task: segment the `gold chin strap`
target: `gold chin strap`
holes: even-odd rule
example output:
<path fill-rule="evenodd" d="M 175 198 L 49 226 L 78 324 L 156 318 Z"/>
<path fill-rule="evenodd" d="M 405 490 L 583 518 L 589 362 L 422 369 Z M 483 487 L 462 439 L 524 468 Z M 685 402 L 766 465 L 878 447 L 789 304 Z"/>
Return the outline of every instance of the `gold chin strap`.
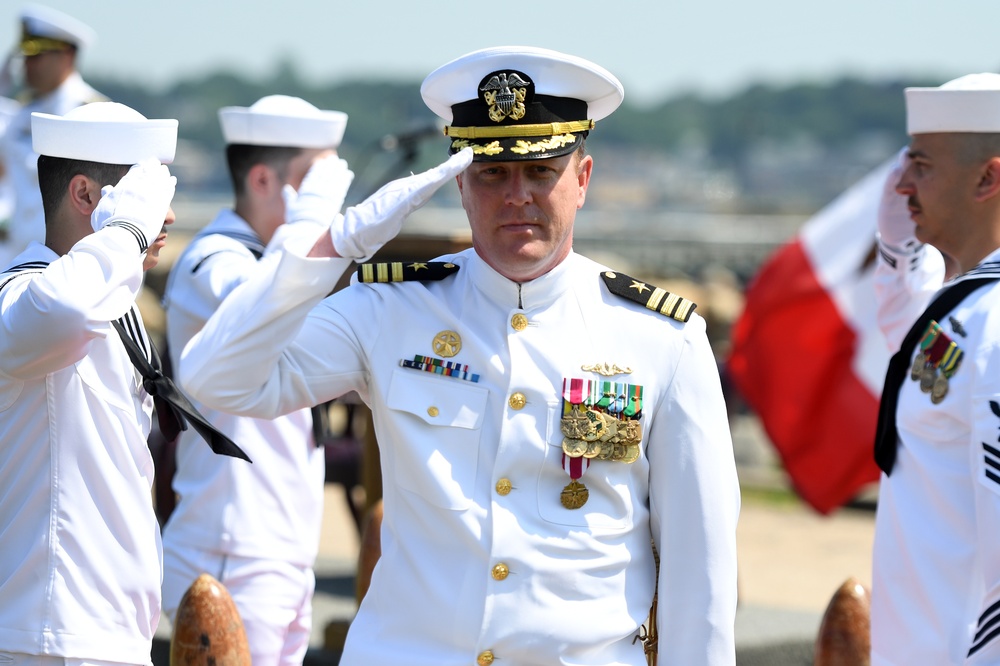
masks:
<path fill-rule="evenodd" d="M 552 136 L 592 130 L 596 121 L 590 120 L 578 121 L 518 125 L 508 125 L 488 127 L 458 127 L 448 126 L 443 129 L 446 136 L 462 139 L 495 138 L 544 136 Z"/>
<path fill-rule="evenodd" d="M 41 53 L 55 51 L 62 51 L 68 49 L 71 45 L 63 41 L 42 37 L 29 37 L 22 40 L 20 44 L 20 50 L 23 56 L 33 56 Z"/>

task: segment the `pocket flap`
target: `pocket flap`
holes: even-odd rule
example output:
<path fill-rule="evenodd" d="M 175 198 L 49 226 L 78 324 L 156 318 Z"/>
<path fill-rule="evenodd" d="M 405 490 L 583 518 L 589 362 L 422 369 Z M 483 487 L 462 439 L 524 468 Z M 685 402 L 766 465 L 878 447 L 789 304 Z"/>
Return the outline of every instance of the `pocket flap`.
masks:
<path fill-rule="evenodd" d="M 469 382 L 400 368 L 394 371 L 390 383 L 386 403 L 389 408 L 412 414 L 430 425 L 475 429 L 481 427 L 488 397 L 488 391 Z"/>

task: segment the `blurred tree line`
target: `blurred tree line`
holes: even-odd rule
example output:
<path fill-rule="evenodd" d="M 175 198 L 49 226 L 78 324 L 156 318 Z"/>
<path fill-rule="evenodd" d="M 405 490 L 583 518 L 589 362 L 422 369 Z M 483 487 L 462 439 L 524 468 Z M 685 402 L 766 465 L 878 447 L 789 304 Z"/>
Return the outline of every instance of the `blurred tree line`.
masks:
<path fill-rule="evenodd" d="M 885 157 L 885 146 L 896 147 L 906 144 L 903 88 L 912 85 L 938 85 L 936 81 L 865 81 L 852 77 L 823 83 L 803 83 L 785 86 L 753 85 L 729 97 L 713 99 L 690 94 L 673 97 L 655 105 L 639 106 L 626 101 L 616 113 L 599 123 L 599 130 L 587 141 L 592 149 L 620 154 L 657 154 L 697 160 L 703 164 L 727 166 L 737 179 L 749 183 L 761 159 L 772 147 L 809 145 L 813 158 L 859 151 L 874 141 L 879 147 L 872 156 L 859 158 L 866 170 Z M 196 154 L 199 166 L 184 187 L 210 191 L 225 191 L 229 188 L 223 161 L 223 141 L 216 112 L 220 107 L 234 105 L 247 106 L 266 94 L 286 94 L 304 98 L 320 108 L 342 110 L 350 115 L 341 154 L 353 165 L 360 192 L 398 174 L 393 169 L 418 170 L 441 161 L 448 142 L 430 135 L 437 118 L 424 106 L 419 94 L 419 80 L 350 81 L 321 85 L 306 83 L 288 62 L 269 75 L 256 78 L 221 72 L 181 80 L 163 90 L 154 90 L 142 84 L 93 75 L 86 77 L 99 91 L 152 117 L 179 118 L 179 157 Z M 385 139 L 389 136 L 424 131 L 410 144 L 412 161 L 403 160 L 398 146 Z"/>

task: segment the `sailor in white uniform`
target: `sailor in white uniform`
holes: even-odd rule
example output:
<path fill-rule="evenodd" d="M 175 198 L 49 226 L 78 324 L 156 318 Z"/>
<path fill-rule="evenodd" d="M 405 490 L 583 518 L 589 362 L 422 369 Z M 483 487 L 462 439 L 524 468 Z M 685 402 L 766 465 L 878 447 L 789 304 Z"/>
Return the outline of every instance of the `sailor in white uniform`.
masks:
<path fill-rule="evenodd" d="M 213 455 L 192 429 L 180 434 L 173 488 L 179 500 L 164 529 L 163 611 L 172 621 L 184 593 L 201 572 L 208 572 L 228 588 L 244 623 L 254 665 L 301 664 L 310 639 L 312 598 L 315 585 L 313 566 L 317 557 L 323 509 L 325 456 L 313 439 L 311 411 L 306 407 L 273 419 L 234 416 L 208 408 L 201 410 L 212 423 L 247 450 L 255 465 Z M 275 95 L 262 98 L 250 107 L 225 107 L 219 113 L 236 205 L 223 211 L 189 243 L 170 271 L 164 299 L 168 344 L 174 369 L 181 367 L 180 352 L 230 292 L 259 271 L 258 260 L 285 218 L 284 190 L 293 205 L 311 198 L 310 186 L 326 193 L 331 186 L 338 186 L 340 201 L 328 201 L 327 223 L 338 213 L 353 175 L 334 153 L 343 136 L 348 116 L 342 112 L 321 110 L 299 98 Z M 322 160 L 304 183 L 304 177 L 318 158 Z"/>
<path fill-rule="evenodd" d="M 444 165 L 388 185 L 360 205 L 350 208 L 314 243 L 295 236 L 265 261 L 270 269 L 236 290 L 185 349 L 181 380 L 198 398 L 221 409 L 268 418 L 355 391 L 371 406 L 381 454 L 384 507 L 381 557 L 349 634 L 341 661 L 344 666 L 406 664 L 415 666 L 601 664 L 646 665 L 642 637 L 657 632 L 660 663 L 731 665 L 735 660 L 733 629 L 736 601 L 735 531 L 740 502 L 725 404 L 704 324 L 691 302 L 573 253 L 572 232 L 576 211 L 584 202 L 595 160 L 582 149 L 587 133 L 622 102 L 623 87 L 609 71 L 578 57 L 532 47 L 498 47 L 465 55 L 431 73 L 422 86 L 423 100 L 446 121 L 453 155 Z M 455 176 L 472 229 L 473 249 L 429 261 L 362 265 L 357 284 L 326 297 L 350 260 L 365 261 L 398 232 L 406 216 Z M 653 625 L 644 627 L 658 588 L 658 609 Z"/>
<path fill-rule="evenodd" d="M 121 104 L 99 103 L 77 108 L 62 117 L 35 113 L 32 125 L 33 146 L 40 155 L 39 173 L 46 213 L 46 244 L 32 243 L 0 277 L 0 663 L 62 664 L 70 658 L 89 664 L 148 664 L 160 610 L 161 546 L 150 496 L 154 466 L 146 443 L 153 404 L 115 326 L 116 319 L 141 348 L 147 342 L 134 301 L 146 269 L 155 265 L 173 215 L 169 208 L 176 182 L 165 165 L 174 159 L 177 120 L 150 120 Z"/>
<path fill-rule="evenodd" d="M 927 664 L 1000 664 L 1000 447 L 1000 281 L 1000 156 L 1000 74 L 979 74 L 962 77 L 936 88 L 910 88 L 905 91 L 910 147 L 887 183 L 879 221 L 881 259 L 876 280 L 880 322 L 897 353 L 890 363 L 883 392 L 875 457 L 882 468 L 873 559 L 872 614 L 872 666 Z"/>

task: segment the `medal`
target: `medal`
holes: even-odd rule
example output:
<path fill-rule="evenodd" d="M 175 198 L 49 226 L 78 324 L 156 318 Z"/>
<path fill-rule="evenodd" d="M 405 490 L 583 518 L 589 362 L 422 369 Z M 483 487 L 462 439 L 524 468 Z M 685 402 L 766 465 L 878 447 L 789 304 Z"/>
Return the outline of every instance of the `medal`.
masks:
<path fill-rule="evenodd" d="M 592 430 L 592 422 L 583 411 L 573 406 L 568 412 L 565 410 L 560 425 L 561 431 L 566 437 L 574 439 L 582 439 L 586 434 Z"/>
<path fill-rule="evenodd" d="M 918 352 L 913 361 L 910 372 L 910 379 L 916 382 L 920 377 L 921 372 L 926 362 L 926 355 L 922 352 Z"/>
<path fill-rule="evenodd" d="M 566 508 L 572 510 L 582 508 L 589 498 L 589 490 L 581 483 L 574 478 L 570 483 L 563 488 L 560 497 L 560 502 Z"/>
<path fill-rule="evenodd" d="M 589 467 L 591 460 L 584 458 L 571 458 L 564 455 L 562 462 L 563 468 L 571 478 L 571 482 L 564 487 L 560 495 L 560 502 L 566 509 L 578 509 L 586 503 L 589 497 L 589 490 L 579 480 Z"/>
<path fill-rule="evenodd" d="M 630 443 L 625 446 L 624 453 L 621 462 L 628 464 L 634 463 L 639 458 L 640 450 L 638 443 Z"/>
<path fill-rule="evenodd" d="M 937 368 L 932 365 L 926 365 L 923 369 L 921 373 L 919 382 L 920 390 L 925 393 L 929 393 L 931 390 L 937 374 Z"/>
<path fill-rule="evenodd" d="M 944 373 L 936 377 L 931 390 L 931 402 L 938 405 L 944 398 L 948 392 L 949 384 L 948 378 Z"/>
<path fill-rule="evenodd" d="M 577 439 L 565 438 L 562 443 L 562 448 L 564 453 L 571 458 L 578 458 L 585 455 L 589 447 L 587 442 L 581 439 Z"/>
<path fill-rule="evenodd" d="M 949 390 L 950 378 L 957 372 L 965 353 L 941 328 L 936 322 L 931 321 L 921 341 L 921 350 L 917 358 L 922 358 L 924 365 L 919 374 L 919 383 L 921 391 L 931 394 L 931 400 L 933 404 L 939 404 L 944 400 Z M 916 359 L 910 375 L 916 370 Z"/>

